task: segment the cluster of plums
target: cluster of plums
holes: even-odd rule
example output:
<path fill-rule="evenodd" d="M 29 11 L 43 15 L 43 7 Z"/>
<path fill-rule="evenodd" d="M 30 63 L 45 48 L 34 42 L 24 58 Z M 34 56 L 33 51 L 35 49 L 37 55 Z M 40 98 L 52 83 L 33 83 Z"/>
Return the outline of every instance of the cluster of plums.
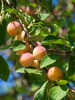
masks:
<path fill-rule="evenodd" d="M 20 50 L 16 51 L 20 56 L 19 63 L 20 61 L 20 64 L 26 67 L 31 66 L 35 66 L 33 67 L 39 68 L 40 66 L 40 62 L 47 53 L 46 49 L 40 44 L 42 43 L 37 42 L 36 45 L 36 47 L 32 48 L 31 46 L 27 40 L 25 44 L 26 48 L 24 50 Z M 16 21 L 14 21 L 10 22 L 7 26 L 7 31 L 9 35 L 16 37 L 17 40 L 22 40 L 23 42 L 25 34 L 24 33 L 22 30 L 22 27 L 20 23 Z M 60 68 L 56 67 L 58 66 L 54 66 L 48 69 L 48 74 L 47 72 L 48 78 L 51 80 L 55 80 L 53 81 L 57 80 L 60 80 L 62 78 L 63 74 L 63 73 Z M 32 52 L 31 50 L 32 49 Z"/>

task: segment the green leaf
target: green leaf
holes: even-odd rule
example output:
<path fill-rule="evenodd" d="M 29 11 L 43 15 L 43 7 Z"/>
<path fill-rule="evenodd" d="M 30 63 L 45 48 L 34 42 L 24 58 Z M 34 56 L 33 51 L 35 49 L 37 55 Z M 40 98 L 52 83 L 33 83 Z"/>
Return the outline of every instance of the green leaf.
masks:
<path fill-rule="evenodd" d="M 75 0 L 72 0 L 73 3 L 75 3 Z"/>
<path fill-rule="evenodd" d="M 14 41 L 12 45 L 13 51 L 22 50 L 26 49 L 25 48 L 25 43 L 22 42 L 18 40 L 16 41 Z"/>
<path fill-rule="evenodd" d="M 75 81 L 75 74 L 74 74 L 70 76 L 69 75 L 69 79 Z"/>
<path fill-rule="evenodd" d="M 50 65 L 51 64 L 55 63 L 57 61 L 54 59 L 50 58 L 50 56 L 46 55 L 48 56 L 45 56 L 42 60 L 40 64 L 40 68 L 44 68 Z"/>
<path fill-rule="evenodd" d="M 40 13 L 40 18 L 41 20 L 45 20 L 49 15 L 49 13 Z"/>
<path fill-rule="evenodd" d="M 3 57 L 1 55 L 0 57 L 0 77 L 1 79 L 6 81 L 8 79 L 9 73 L 9 67 L 7 63 Z"/>
<path fill-rule="evenodd" d="M 35 93 L 34 98 L 33 100 L 46 100 L 47 97 L 46 96 L 47 86 L 48 82 L 45 82 L 41 88 Z"/>
<path fill-rule="evenodd" d="M 56 87 L 52 87 L 49 91 L 49 99 L 52 100 L 62 100 L 67 94 L 69 90 L 69 89 L 64 86 L 59 87 L 61 86 L 54 86 Z"/>
<path fill-rule="evenodd" d="M 61 39 L 59 39 L 55 40 L 56 41 L 52 40 L 42 41 L 42 44 L 45 44 L 43 45 L 47 44 L 48 45 L 53 44 L 62 45 L 66 45 L 68 48 L 70 46 L 69 42 L 65 40 L 65 41 Z"/>
<path fill-rule="evenodd" d="M 57 84 L 60 85 L 64 85 L 68 84 L 68 81 L 66 80 L 61 80 L 57 81 Z"/>
<path fill-rule="evenodd" d="M 45 75 L 44 71 L 38 70 L 31 68 L 21 68 L 15 71 L 19 73 L 25 74 L 26 80 L 27 78 L 28 83 L 32 84 L 31 85 L 30 87 L 31 91 L 34 91 L 38 89 L 47 79 L 46 75 Z"/>
<path fill-rule="evenodd" d="M 30 68 L 21 68 L 15 71 L 19 73 L 23 73 L 34 74 L 38 74 L 42 73 L 42 71 Z"/>
<path fill-rule="evenodd" d="M 70 56 L 69 63 L 69 74 L 71 75 L 75 73 L 75 56 Z"/>
<path fill-rule="evenodd" d="M 11 48 L 11 44 L 4 46 L 0 48 L 0 50 L 3 50 Z"/>
<path fill-rule="evenodd" d="M 17 46 L 13 48 L 14 51 L 23 50 L 25 49 L 25 44 L 18 44 Z"/>
<path fill-rule="evenodd" d="M 11 14 L 14 13 L 12 14 L 17 14 L 18 12 L 18 11 L 12 8 L 9 8 L 5 10 L 5 12 L 9 12 L 7 13 Z"/>
<path fill-rule="evenodd" d="M 6 40 L 6 33 L 7 35 L 6 28 L 6 20 L 3 20 L 2 24 L 0 24 L 0 45 L 4 44 Z"/>
<path fill-rule="evenodd" d="M 45 41 L 50 40 L 55 40 L 60 39 L 60 38 L 53 35 L 50 35 L 48 36 L 44 39 Z"/>
<path fill-rule="evenodd" d="M 58 61 L 58 66 L 64 71 L 68 71 L 69 67 L 69 62 L 67 62 L 63 57 L 63 61 L 61 60 L 60 59 L 60 64 Z"/>
<path fill-rule="evenodd" d="M 30 90 L 34 92 L 40 88 L 40 84 L 32 83 L 30 87 Z"/>
<path fill-rule="evenodd" d="M 20 68 L 15 71 L 18 73 L 25 73 L 25 72 L 24 68 Z"/>
<path fill-rule="evenodd" d="M 50 35 L 46 37 L 42 42 L 42 44 L 46 45 L 55 44 L 60 45 L 64 45 L 68 47 L 70 46 L 70 45 L 69 41 L 63 39 L 52 35 Z"/>
<path fill-rule="evenodd" d="M 36 74 L 30 74 L 26 73 L 25 75 L 27 80 L 30 85 L 31 83 L 30 87 L 31 91 L 34 91 L 38 89 L 42 86 L 45 81 L 47 81 L 47 79 L 44 73 Z"/>
<path fill-rule="evenodd" d="M 12 43 L 0 48 L 0 50 L 4 50 L 10 48 L 12 48 L 14 50 L 12 51 L 23 50 L 25 49 L 25 43 L 21 42 L 23 41 L 15 40 L 17 41 L 13 41 L 13 43 Z"/>

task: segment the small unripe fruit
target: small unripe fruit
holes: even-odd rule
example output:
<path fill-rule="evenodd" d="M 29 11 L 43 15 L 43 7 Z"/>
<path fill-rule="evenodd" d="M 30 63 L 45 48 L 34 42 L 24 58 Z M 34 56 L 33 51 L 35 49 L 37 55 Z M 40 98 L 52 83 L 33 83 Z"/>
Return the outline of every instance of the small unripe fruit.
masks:
<path fill-rule="evenodd" d="M 36 46 L 40 46 L 38 45 L 42 46 L 43 45 L 39 42 L 36 42 Z"/>
<path fill-rule="evenodd" d="M 48 76 L 49 80 L 53 80 L 54 81 L 59 80 L 63 77 L 63 73 L 60 68 L 59 68 L 55 66 L 51 67 L 48 71 Z"/>
<path fill-rule="evenodd" d="M 10 22 L 7 26 L 7 32 L 10 34 L 8 35 L 14 36 L 21 33 L 22 29 L 22 28 L 20 23 L 16 21 L 14 21 Z"/>
<path fill-rule="evenodd" d="M 41 61 L 43 57 L 47 54 L 46 50 L 43 46 L 39 45 L 38 46 L 34 48 L 33 53 L 34 58 L 37 60 Z"/>
<path fill-rule="evenodd" d="M 37 60 L 33 60 L 32 65 L 34 67 L 39 68 L 40 66 L 40 62 Z"/>
<path fill-rule="evenodd" d="M 21 33 L 16 35 L 15 38 L 15 40 L 18 40 L 25 41 L 25 32 L 23 30 Z"/>
<path fill-rule="evenodd" d="M 21 40 L 23 40 L 24 42 L 25 38 L 25 32 L 23 30 L 21 33 Z"/>
<path fill-rule="evenodd" d="M 20 58 L 20 64 L 24 66 L 29 66 L 33 63 L 32 62 L 34 59 L 33 55 L 30 53 L 25 53 L 21 55 Z"/>

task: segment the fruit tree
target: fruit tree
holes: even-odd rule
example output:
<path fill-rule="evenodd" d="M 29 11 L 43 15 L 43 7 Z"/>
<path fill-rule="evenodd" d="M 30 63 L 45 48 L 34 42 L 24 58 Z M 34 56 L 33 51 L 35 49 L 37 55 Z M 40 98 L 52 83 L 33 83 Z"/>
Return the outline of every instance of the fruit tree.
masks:
<path fill-rule="evenodd" d="M 10 49 L 11 51 L 10 58 L 12 54 L 13 56 L 13 61 L 16 62 L 15 67 L 16 72 L 22 74 L 22 79 L 24 78 L 26 81 L 30 89 L 28 90 L 30 94 L 33 98 L 33 100 L 75 100 L 75 88 L 74 88 L 69 85 L 71 81 L 74 85 L 75 83 L 75 0 L 59 0 L 59 3 L 55 5 L 53 3 L 54 0 L 0 0 L 0 50 Z M 0 56 L 0 69 L 1 67 L 0 74 L 0 78 L 6 81 L 8 78 L 10 70 L 9 70 L 7 62 L 4 60 L 2 56 Z M 4 63 L 5 61 L 5 65 L 3 65 Z"/>

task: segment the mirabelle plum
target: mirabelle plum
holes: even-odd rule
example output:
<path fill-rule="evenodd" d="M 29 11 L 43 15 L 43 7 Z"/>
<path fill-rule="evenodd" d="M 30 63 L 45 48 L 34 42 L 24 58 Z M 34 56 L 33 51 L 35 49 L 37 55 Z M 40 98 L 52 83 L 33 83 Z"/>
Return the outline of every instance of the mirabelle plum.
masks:
<path fill-rule="evenodd" d="M 20 64 L 26 66 L 26 67 L 31 65 L 34 59 L 33 55 L 30 53 L 25 53 L 21 55 L 20 58 Z"/>
<path fill-rule="evenodd" d="M 43 57 L 47 54 L 46 50 L 43 46 L 39 45 L 35 47 L 33 51 L 33 55 L 35 59 L 41 61 Z"/>
<path fill-rule="evenodd" d="M 38 60 L 33 60 L 32 65 L 32 66 L 37 68 L 40 67 L 40 62 Z"/>
<path fill-rule="evenodd" d="M 48 74 L 47 73 L 49 80 L 53 80 L 54 81 L 59 80 L 63 77 L 63 73 L 60 68 L 56 67 L 58 66 L 54 66 L 50 68 L 49 67 Z"/>
<path fill-rule="evenodd" d="M 14 21 L 10 22 L 7 26 L 7 31 L 9 35 L 14 36 L 21 33 L 22 29 L 22 28 L 20 23 L 16 21 Z"/>

